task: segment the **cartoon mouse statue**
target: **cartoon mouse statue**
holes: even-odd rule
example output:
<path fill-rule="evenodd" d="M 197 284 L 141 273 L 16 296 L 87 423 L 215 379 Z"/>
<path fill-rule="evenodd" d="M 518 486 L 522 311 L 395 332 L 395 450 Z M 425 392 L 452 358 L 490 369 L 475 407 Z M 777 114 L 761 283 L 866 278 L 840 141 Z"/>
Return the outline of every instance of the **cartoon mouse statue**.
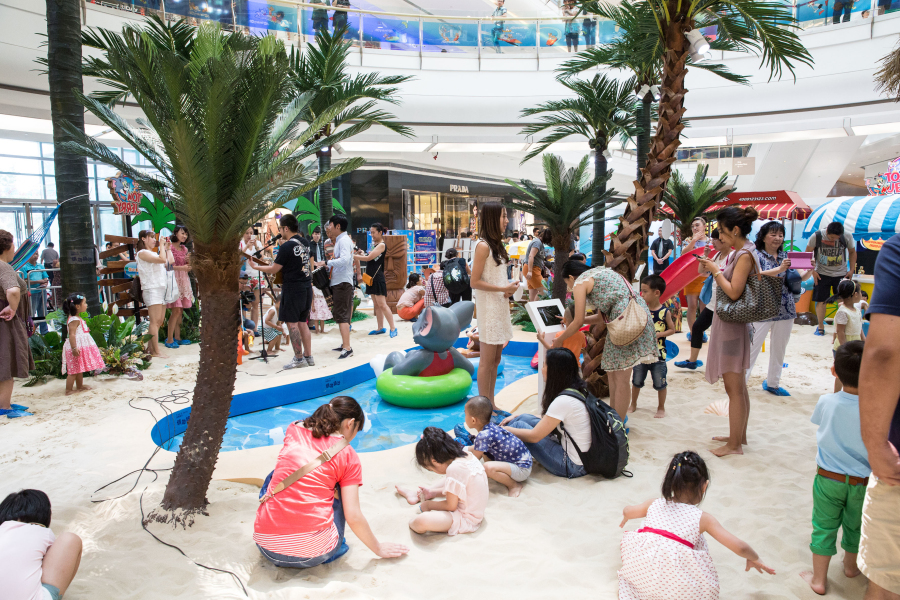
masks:
<path fill-rule="evenodd" d="M 393 374 L 426 377 L 449 374 L 454 368 L 462 368 L 471 375 L 474 371 L 472 363 L 458 352 L 453 345 L 459 337 L 461 330 L 469 325 L 473 316 L 475 305 L 470 301 L 461 301 L 448 308 L 432 305 L 425 309 L 413 325 L 414 341 L 423 348 L 405 353 L 393 352 L 385 358 L 384 369 L 393 368 Z"/>

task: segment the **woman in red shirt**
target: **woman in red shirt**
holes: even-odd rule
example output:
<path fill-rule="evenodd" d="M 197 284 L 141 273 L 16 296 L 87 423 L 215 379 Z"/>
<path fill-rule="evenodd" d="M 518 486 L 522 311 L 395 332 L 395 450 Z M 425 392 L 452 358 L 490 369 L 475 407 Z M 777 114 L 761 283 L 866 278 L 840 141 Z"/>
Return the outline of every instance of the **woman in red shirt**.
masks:
<path fill-rule="evenodd" d="M 349 549 L 344 539 L 345 523 L 369 549 L 382 558 L 398 557 L 409 552 L 407 547 L 392 543 L 379 543 L 360 509 L 358 489 L 362 482 L 359 457 L 352 447 L 347 446 L 313 471 L 259 505 L 255 522 L 253 538 L 263 555 L 277 566 L 299 568 L 313 567 L 339 558 Z M 359 404 L 352 397 L 336 396 L 327 404 L 321 406 L 307 419 L 290 424 L 274 471 L 264 483 L 261 495 L 295 472 L 314 460 L 343 437 L 350 442 L 364 426 L 365 416 Z"/>

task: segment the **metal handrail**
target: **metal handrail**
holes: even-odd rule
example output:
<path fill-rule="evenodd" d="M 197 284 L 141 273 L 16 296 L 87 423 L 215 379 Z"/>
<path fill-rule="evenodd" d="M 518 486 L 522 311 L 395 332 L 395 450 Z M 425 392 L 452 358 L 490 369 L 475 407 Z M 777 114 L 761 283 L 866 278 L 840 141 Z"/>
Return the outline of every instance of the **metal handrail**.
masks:
<path fill-rule="evenodd" d="M 567 18 L 563 16 L 531 17 L 518 17 L 507 15 L 500 17 L 495 17 L 491 15 L 479 17 L 434 15 L 418 13 L 401 13 L 365 10 L 351 7 L 329 6 L 304 2 L 298 2 L 291 0 L 277 0 L 282 4 L 288 4 L 311 9 L 343 12 L 381 16 L 402 17 L 412 19 L 459 20 L 476 22 L 481 21 L 502 21 L 529 22 L 552 21 L 581 19 L 591 17 L 597 17 L 597 15 L 583 13 L 573 17 Z"/>

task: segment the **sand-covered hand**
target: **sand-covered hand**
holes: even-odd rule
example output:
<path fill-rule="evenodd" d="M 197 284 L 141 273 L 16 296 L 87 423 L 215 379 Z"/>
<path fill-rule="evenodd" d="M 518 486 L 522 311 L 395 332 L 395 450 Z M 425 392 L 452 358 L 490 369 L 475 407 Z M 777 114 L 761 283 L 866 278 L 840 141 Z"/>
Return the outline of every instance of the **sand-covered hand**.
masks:
<path fill-rule="evenodd" d="M 382 558 L 395 558 L 406 554 L 409 552 L 409 548 L 403 545 L 394 543 L 380 543 L 376 554 Z"/>

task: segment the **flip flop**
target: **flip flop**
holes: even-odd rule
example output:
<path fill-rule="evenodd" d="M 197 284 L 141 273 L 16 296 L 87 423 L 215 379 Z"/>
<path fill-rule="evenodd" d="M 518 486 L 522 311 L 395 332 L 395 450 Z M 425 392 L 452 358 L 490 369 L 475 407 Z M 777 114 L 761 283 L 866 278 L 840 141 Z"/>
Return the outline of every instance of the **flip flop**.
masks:
<path fill-rule="evenodd" d="M 33 415 L 33 413 L 28 412 L 19 410 L 5 409 L 0 409 L 0 416 L 6 416 L 10 419 Z"/>

